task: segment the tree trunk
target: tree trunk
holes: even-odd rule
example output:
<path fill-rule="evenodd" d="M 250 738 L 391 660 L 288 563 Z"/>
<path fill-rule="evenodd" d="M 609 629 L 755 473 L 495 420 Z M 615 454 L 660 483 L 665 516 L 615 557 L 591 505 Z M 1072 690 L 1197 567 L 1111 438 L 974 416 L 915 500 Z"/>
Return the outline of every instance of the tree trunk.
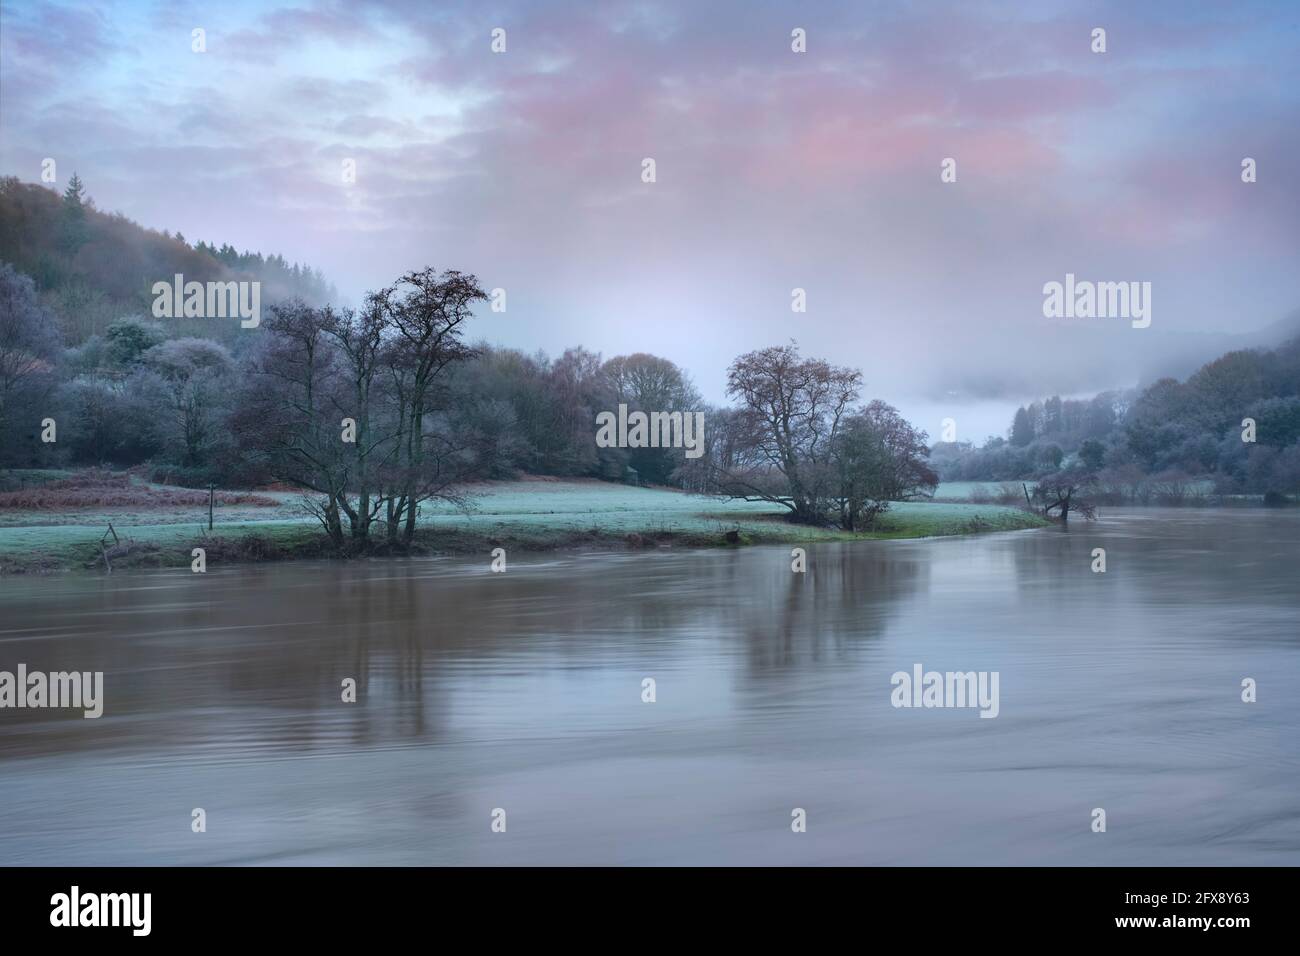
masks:
<path fill-rule="evenodd" d="M 403 539 L 405 544 L 409 546 L 412 543 L 415 529 L 418 507 L 413 500 L 408 503 Z"/>
<path fill-rule="evenodd" d="M 344 537 L 338 507 L 336 501 L 332 500 L 325 507 L 326 529 L 330 539 L 336 549 L 342 549 Z"/>
<path fill-rule="evenodd" d="M 405 495 L 407 509 L 405 518 L 404 541 L 408 546 L 413 539 L 416 520 L 416 487 L 423 477 L 423 428 L 422 424 L 423 414 L 417 402 L 413 403 L 411 416 L 410 433 L 408 437 L 408 462 L 407 489 Z"/>
<path fill-rule="evenodd" d="M 399 534 L 404 498 L 396 499 L 390 496 L 386 504 L 386 535 L 388 544 L 394 547 L 397 543 Z"/>

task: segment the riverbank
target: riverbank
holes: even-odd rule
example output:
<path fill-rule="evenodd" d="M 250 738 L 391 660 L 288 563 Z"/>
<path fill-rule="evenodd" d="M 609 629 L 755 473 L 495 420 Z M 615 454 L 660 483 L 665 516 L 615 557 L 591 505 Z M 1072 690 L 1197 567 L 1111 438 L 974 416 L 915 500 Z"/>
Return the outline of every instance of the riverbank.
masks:
<path fill-rule="evenodd" d="M 1047 524 L 1041 518 L 1016 508 L 988 504 L 904 503 L 894 504 L 871 532 L 853 533 L 788 524 L 770 504 L 730 501 L 659 488 L 640 488 L 589 480 L 534 480 L 481 483 L 467 489 L 469 505 L 465 510 L 439 502 L 424 506 L 410 555 L 482 554 L 485 561 L 493 548 L 502 547 L 509 553 L 585 549 L 621 549 L 722 546 L 925 537 L 1023 529 Z M 135 494 L 100 499 L 127 503 L 66 507 L 55 494 L 24 501 L 24 507 L 0 507 L 0 573 L 190 566 L 192 548 L 203 547 L 208 566 L 256 561 L 330 558 L 333 553 L 319 525 L 303 508 L 300 494 L 282 491 L 218 492 L 211 532 L 207 527 L 207 508 L 167 487 L 134 481 Z M 367 551 L 367 556 L 384 556 L 382 542 Z"/>

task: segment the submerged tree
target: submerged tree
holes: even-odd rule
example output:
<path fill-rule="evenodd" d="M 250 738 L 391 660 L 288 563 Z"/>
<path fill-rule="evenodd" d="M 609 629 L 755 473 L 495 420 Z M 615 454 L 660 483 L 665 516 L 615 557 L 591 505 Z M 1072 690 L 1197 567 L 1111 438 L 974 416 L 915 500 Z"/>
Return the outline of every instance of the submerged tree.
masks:
<path fill-rule="evenodd" d="M 1078 467 L 1064 469 L 1040 478 L 1033 492 L 1033 500 L 1042 508 L 1044 516 L 1051 517 L 1053 510 L 1057 510 L 1059 518 L 1064 522 L 1068 522 L 1071 511 L 1076 511 L 1089 520 L 1095 518 L 1096 507 L 1087 491 L 1095 485 L 1095 476 L 1090 472 Z"/>

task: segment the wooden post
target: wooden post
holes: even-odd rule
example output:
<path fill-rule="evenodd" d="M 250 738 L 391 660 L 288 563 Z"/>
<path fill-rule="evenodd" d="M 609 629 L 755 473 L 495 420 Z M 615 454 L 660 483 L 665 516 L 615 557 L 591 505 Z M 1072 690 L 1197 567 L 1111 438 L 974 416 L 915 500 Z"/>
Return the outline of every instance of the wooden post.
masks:
<path fill-rule="evenodd" d="M 101 538 L 101 549 L 105 564 L 107 573 L 111 574 L 112 570 L 106 543 L 109 534 L 112 534 L 116 545 L 120 545 L 120 541 L 110 521 L 108 526 L 108 530 Z"/>
<path fill-rule="evenodd" d="M 1027 504 L 1032 512 L 1033 509 L 1032 503 L 1026 484 L 1022 481 L 1022 489 L 1025 495 Z"/>
<path fill-rule="evenodd" d="M 210 483 L 209 488 L 209 515 L 208 530 L 213 531 L 213 509 L 215 484 Z"/>

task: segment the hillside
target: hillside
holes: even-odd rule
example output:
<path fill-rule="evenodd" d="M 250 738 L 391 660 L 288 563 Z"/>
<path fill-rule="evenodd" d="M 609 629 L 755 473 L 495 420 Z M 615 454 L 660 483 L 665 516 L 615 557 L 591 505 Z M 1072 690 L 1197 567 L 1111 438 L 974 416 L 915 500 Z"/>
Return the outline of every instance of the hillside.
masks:
<path fill-rule="evenodd" d="M 153 299 L 151 285 L 180 273 L 189 281 L 261 281 L 263 303 L 298 296 L 317 305 L 334 298 L 334 290 L 317 270 L 288 262 L 281 256 L 237 251 L 227 244 L 220 247 L 143 227 L 120 214 L 101 212 L 77 180 L 60 193 L 51 188 L 0 177 L 0 258 L 34 279 L 43 305 L 58 321 L 66 345 L 77 345 L 92 335 L 102 335 L 111 321 L 130 314 L 148 316 Z M 201 319 L 175 319 L 173 334 L 217 337 L 234 334 L 232 330 Z"/>
<path fill-rule="evenodd" d="M 934 464 L 944 481 L 1011 481 L 1031 479 L 1074 461 L 1107 478 L 1137 479 L 1147 475 L 1169 479 L 1210 478 L 1220 492 L 1290 495 L 1300 491 L 1300 341 L 1298 337 L 1274 349 L 1235 350 L 1207 363 L 1184 380 L 1162 378 L 1144 389 L 1102 393 L 1089 400 L 1050 398 L 1017 409 L 1006 438 L 993 439 L 979 449 L 965 444 L 936 444 L 933 453 Z"/>

